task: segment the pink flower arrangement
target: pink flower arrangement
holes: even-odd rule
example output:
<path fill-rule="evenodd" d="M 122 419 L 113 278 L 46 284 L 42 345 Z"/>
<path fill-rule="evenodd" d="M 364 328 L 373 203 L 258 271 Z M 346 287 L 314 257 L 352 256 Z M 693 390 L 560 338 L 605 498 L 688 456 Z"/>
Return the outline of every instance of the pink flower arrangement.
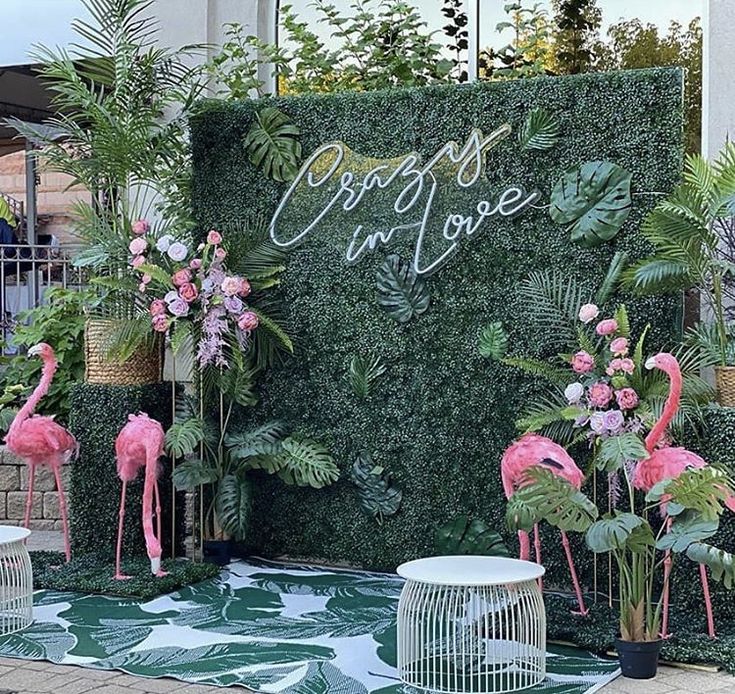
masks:
<path fill-rule="evenodd" d="M 613 392 L 611 388 L 607 383 L 601 382 L 597 382 L 590 387 L 588 393 L 588 400 L 590 405 L 594 407 L 601 408 L 606 407 L 613 397 Z"/>
<path fill-rule="evenodd" d="M 244 299 L 251 295 L 252 287 L 248 279 L 229 273 L 223 263 L 228 254 L 222 246 L 223 238 L 219 232 L 212 230 L 207 234 L 207 241 L 192 251 L 192 244 L 167 234 L 153 239 L 145 237 L 151 226 L 144 220 L 139 220 L 132 225 L 133 237 L 129 243 L 133 272 L 140 273 L 138 291 L 152 296 L 148 303 L 152 329 L 157 332 L 170 334 L 181 320 L 190 321 L 198 328 L 196 355 L 200 365 L 228 366 L 226 355 L 227 348 L 244 349 L 248 346 L 250 334 L 257 328 L 260 322 L 256 313 L 246 305 Z M 169 282 L 161 281 L 163 276 L 169 276 Z"/>

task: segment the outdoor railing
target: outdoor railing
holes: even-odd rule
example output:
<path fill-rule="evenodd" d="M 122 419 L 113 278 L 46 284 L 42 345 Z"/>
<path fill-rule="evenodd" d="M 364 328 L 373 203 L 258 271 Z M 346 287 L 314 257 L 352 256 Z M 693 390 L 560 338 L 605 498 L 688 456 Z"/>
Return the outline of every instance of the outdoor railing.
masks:
<path fill-rule="evenodd" d="M 73 246 L 31 245 L 22 244 L 0 245 L 0 334 L 4 354 L 11 354 L 15 351 L 8 343 L 19 313 L 38 306 L 43 303 L 45 295 L 50 288 L 57 287 L 67 289 L 81 290 L 86 286 L 88 273 L 74 266 L 72 260 L 77 249 Z"/>

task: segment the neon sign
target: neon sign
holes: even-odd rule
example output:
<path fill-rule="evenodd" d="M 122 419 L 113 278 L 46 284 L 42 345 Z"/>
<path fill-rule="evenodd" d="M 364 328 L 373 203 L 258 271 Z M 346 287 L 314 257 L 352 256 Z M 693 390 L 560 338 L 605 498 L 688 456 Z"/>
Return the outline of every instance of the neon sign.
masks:
<path fill-rule="evenodd" d="M 288 249 L 302 242 L 328 220 L 340 215 L 339 222 L 352 226 L 351 238 L 343 251 L 347 263 L 355 263 L 367 253 L 401 240 L 410 240 L 413 247 L 413 269 L 419 275 L 426 275 L 443 266 L 457 250 L 463 240 L 474 237 L 488 220 L 514 217 L 530 207 L 541 195 L 537 192 L 527 192 L 519 185 L 510 185 L 490 200 L 471 201 L 470 213 L 456 210 L 445 202 L 447 186 L 470 192 L 485 176 L 487 152 L 511 134 L 511 125 L 504 124 L 486 137 L 477 129 L 473 130 L 463 147 L 452 141 L 442 147 L 423 165 L 417 152 L 389 160 L 374 159 L 358 155 L 341 142 L 331 142 L 319 147 L 306 161 L 281 200 L 270 224 L 270 237 L 277 246 Z"/>

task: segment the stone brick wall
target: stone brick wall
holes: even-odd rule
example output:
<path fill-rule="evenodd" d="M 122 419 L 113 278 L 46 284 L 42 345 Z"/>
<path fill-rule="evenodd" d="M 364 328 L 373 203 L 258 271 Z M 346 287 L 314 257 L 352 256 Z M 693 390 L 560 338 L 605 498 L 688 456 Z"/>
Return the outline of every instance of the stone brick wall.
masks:
<path fill-rule="evenodd" d="M 11 525 L 19 525 L 23 523 L 28 486 L 28 469 L 26 465 L 7 450 L 6 446 L 0 446 L 0 524 Z M 43 467 L 36 470 L 31 514 L 30 528 L 34 530 L 54 530 L 61 529 L 58 494 L 53 474 L 50 469 Z M 69 466 L 65 466 L 61 473 L 65 490 L 69 487 Z"/>

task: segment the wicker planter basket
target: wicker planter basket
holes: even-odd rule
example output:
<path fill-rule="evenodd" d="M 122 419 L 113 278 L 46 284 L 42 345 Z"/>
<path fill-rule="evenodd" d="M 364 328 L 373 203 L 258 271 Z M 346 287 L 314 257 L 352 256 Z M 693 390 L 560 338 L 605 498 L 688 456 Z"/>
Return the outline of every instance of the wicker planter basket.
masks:
<path fill-rule="evenodd" d="M 156 348 L 149 351 L 141 349 L 125 362 L 114 361 L 107 358 L 105 354 L 110 334 L 115 328 L 115 321 L 104 319 L 91 319 L 86 322 L 84 346 L 85 354 L 85 379 L 87 383 L 114 385 L 142 385 L 160 383 L 162 379 L 163 361 L 163 340 L 159 340 Z"/>
<path fill-rule="evenodd" d="M 720 405 L 724 407 L 735 407 L 735 366 L 728 366 L 724 367 L 720 366 L 715 368 L 716 389 L 717 393 L 717 400 Z"/>

